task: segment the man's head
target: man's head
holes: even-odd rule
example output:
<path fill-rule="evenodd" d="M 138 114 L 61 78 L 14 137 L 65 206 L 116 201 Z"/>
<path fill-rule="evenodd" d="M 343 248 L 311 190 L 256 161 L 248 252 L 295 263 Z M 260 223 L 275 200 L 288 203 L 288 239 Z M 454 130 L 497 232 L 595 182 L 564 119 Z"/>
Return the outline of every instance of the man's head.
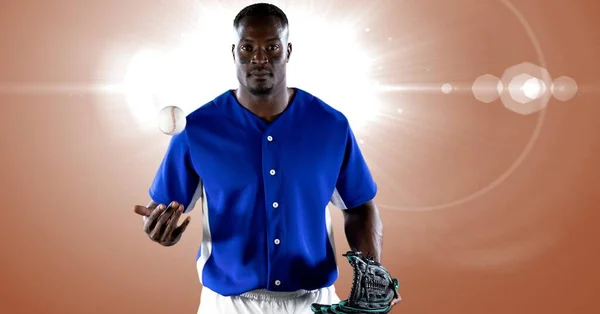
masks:
<path fill-rule="evenodd" d="M 263 3 L 258 3 L 246 7 L 240 11 L 234 20 L 235 41 L 232 47 L 233 58 L 236 65 L 238 79 L 240 87 L 255 95 L 269 95 L 274 89 L 286 88 L 286 66 L 291 53 L 292 47 L 288 40 L 289 31 L 287 17 L 284 12 L 274 5 Z"/>

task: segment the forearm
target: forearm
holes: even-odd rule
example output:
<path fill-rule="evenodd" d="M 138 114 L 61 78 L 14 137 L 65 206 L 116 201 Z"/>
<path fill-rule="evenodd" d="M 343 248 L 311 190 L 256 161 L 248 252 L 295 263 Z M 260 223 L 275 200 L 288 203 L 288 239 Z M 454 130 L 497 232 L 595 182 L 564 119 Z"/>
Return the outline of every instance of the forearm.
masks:
<path fill-rule="evenodd" d="M 380 261 L 383 236 L 383 227 L 378 210 L 374 203 L 370 202 L 361 206 L 351 209 L 344 210 L 345 230 L 346 237 L 351 250 L 360 252 L 364 254 L 368 254 L 373 257 L 376 261 Z"/>

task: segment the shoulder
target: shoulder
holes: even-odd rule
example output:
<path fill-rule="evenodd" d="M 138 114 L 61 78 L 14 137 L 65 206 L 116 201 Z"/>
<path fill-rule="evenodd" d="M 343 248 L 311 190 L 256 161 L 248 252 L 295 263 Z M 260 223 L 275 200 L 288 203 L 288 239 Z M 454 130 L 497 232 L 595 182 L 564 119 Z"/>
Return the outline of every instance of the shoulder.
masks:
<path fill-rule="evenodd" d="M 315 120 L 319 120 L 320 122 L 331 123 L 339 126 L 345 128 L 349 127 L 349 122 L 346 116 L 340 111 L 336 109 L 332 106 L 320 98 L 306 91 L 297 88 L 297 92 L 301 95 L 306 98 L 308 104 L 308 108 L 311 119 Z"/>
<path fill-rule="evenodd" d="M 224 116 L 219 104 L 227 100 L 225 99 L 230 95 L 230 91 L 226 91 L 212 100 L 201 105 L 186 115 L 186 125 L 183 131 L 172 139 L 175 141 L 186 142 L 189 146 L 198 143 L 199 138 L 205 137 L 210 137 L 219 133 L 222 128 L 220 127 L 223 123 Z"/>
<path fill-rule="evenodd" d="M 201 105 L 187 115 L 187 123 L 192 124 L 201 122 L 205 121 L 209 121 L 219 115 L 220 115 L 219 104 L 226 102 L 231 95 L 231 90 L 226 91 L 212 100 L 208 102 Z"/>

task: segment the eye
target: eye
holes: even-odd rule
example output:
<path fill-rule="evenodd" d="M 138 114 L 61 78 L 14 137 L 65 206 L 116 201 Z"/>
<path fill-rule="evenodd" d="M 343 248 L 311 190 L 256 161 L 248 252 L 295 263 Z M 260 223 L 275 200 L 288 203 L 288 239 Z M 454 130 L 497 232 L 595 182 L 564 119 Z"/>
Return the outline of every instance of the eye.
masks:
<path fill-rule="evenodd" d="M 275 51 L 279 49 L 279 46 L 277 45 L 272 45 L 267 48 L 269 51 Z"/>
<path fill-rule="evenodd" d="M 248 45 L 243 45 L 239 48 L 243 51 L 252 51 L 252 46 Z"/>

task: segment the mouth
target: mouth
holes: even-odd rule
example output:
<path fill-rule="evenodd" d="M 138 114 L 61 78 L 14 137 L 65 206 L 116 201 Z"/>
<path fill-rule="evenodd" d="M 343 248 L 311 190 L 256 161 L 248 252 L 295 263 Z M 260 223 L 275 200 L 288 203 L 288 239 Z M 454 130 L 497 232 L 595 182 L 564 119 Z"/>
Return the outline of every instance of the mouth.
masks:
<path fill-rule="evenodd" d="M 262 70 L 258 70 L 256 71 L 252 71 L 250 72 L 250 76 L 253 76 L 261 78 L 267 77 L 271 75 L 270 71 Z"/>

